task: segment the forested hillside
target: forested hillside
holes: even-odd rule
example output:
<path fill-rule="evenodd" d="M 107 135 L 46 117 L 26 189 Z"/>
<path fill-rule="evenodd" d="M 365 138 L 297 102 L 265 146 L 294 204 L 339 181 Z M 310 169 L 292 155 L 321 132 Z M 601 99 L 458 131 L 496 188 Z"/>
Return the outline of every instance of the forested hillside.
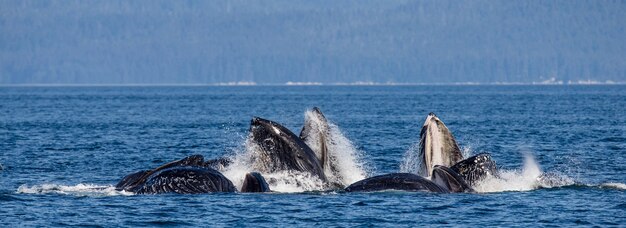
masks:
<path fill-rule="evenodd" d="M 150 84 L 207 84 L 245 81 L 263 84 L 294 82 L 345 83 L 357 82 L 400 83 L 526 83 L 546 81 L 626 81 L 626 1 L 365 1 L 361 0 L 333 1 L 134 1 L 119 0 L 99 1 L 58 1 L 2 0 L 0 4 L 0 84 L 114 84 L 127 83 Z"/>

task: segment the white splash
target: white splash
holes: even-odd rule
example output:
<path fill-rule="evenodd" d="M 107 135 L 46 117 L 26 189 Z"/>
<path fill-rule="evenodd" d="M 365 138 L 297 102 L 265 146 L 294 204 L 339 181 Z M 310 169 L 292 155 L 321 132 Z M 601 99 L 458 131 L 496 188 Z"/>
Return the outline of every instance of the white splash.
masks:
<path fill-rule="evenodd" d="M 464 146 L 460 148 L 461 150 L 461 152 L 463 159 L 466 158 L 467 158 L 471 157 L 472 151 L 472 147 L 470 146 Z"/>
<path fill-rule="evenodd" d="M 310 174 L 296 171 L 283 171 L 279 172 L 271 173 L 264 175 L 272 191 L 289 193 L 311 191 L 324 191 L 326 186 L 325 183 L 318 178 Z"/>
<path fill-rule="evenodd" d="M 362 152 L 356 149 L 352 142 L 347 138 L 344 135 L 336 125 L 329 122 L 330 132 L 330 137 L 333 143 L 327 146 L 330 153 L 330 159 L 332 163 L 336 164 L 343 184 L 346 186 L 367 177 L 367 174 L 364 168 L 364 164 L 362 158 Z"/>
<path fill-rule="evenodd" d="M 47 194 L 51 193 L 60 194 L 80 196 L 109 196 L 128 195 L 132 195 L 135 193 L 123 191 L 117 191 L 114 186 L 108 185 L 104 185 L 82 184 L 83 183 L 72 186 L 53 184 L 46 184 L 29 186 L 25 185 L 19 186 L 16 193 L 25 194 Z"/>
<path fill-rule="evenodd" d="M 417 173 L 420 168 L 422 164 L 421 160 L 422 160 L 419 155 L 419 142 L 411 145 L 407 151 L 406 151 L 401 164 L 400 167 L 400 172 L 405 173 Z"/>
<path fill-rule="evenodd" d="M 539 165 L 530 153 L 526 153 L 524 157 L 524 164 L 522 170 L 499 170 L 499 177 L 490 177 L 478 183 L 474 188 L 478 192 L 492 192 L 515 191 L 528 191 L 540 188 L 545 188 L 558 187 L 575 184 L 575 182 L 569 177 L 553 173 L 543 173 Z"/>
<path fill-rule="evenodd" d="M 231 157 L 232 163 L 222 171 L 223 175 L 227 177 L 235 186 L 239 190 L 241 189 L 246 174 L 255 171 L 253 166 L 254 164 L 253 157 L 254 153 L 258 153 L 260 149 L 256 147 L 254 143 L 251 143 L 249 139 L 246 139 L 243 149 L 237 150 L 235 151 L 235 155 Z"/>

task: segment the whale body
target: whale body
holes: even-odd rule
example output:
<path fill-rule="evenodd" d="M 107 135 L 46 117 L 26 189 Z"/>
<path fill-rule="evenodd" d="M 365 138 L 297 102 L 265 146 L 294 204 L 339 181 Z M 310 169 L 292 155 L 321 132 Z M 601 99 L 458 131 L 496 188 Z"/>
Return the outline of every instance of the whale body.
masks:
<path fill-rule="evenodd" d="M 444 166 L 435 166 L 431 175 L 432 179 L 430 180 L 424 177 L 410 173 L 396 173 L 386 174 L 368 178 L 365 179 L 352 184 L 344 190 L 348 192 L 366 192 L 390 190 L 415 191 L 420 191 L 440 193 L 461 192 L 475 192 L 464 180 L 464 179 L 455 172 Z"/>
<path fill-rule="evenodd" d="M 356 182 L 345 188 L 345 191 L 350 192 L 366 192 L 390 190 L 415 191 L 420 191 L 444 193 L 448 193 L 449 191 L 421 176 L 409 173 L 392 173 L 372 177 Z"/>
<path fill-rule="evenodd" d="M 220 192 L 234 192 L 236 190 L 232 182 L 215 169 L 211 168 L 205 163 L 202 155 L 193 155 L 182 159 L 171 162 L 151 170 L 144 170 L 133 173 L 126 176 L 115 186 L 118 191 L 122 190 L 139 194 L 179 193 L 184 194 Z"/>

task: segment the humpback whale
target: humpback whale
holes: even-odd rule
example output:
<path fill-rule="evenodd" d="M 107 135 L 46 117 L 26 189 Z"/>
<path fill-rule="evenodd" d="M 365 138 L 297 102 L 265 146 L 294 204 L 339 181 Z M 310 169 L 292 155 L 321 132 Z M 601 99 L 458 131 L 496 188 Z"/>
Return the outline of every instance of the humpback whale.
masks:
<path fill-rule="evenodd" d="M 483 153 L 473 156 L 464 160 L 458 145 L 452 134 L 445 125 L 434 113 L 430 113 L 425 122 L 420 133 L 419 153 L 420 165 L 417 175 L 408 173 L 395 173 L 382 175 L 364 179 L 349 186 L 344 190 L 349 192 L 354 191 L 369 191 L 392 190 L 443 192 L 474 192 L 473 185 L 490 175 L 497 175 L 496 165 L 489 154 Z"/>
<path fill-rule="evenodd" d="M 270 173 L 280 171 L 298 171 L 310 174 L 317 177 L 324 182 L 327 180 L 326 176 L 315 153 L 308 145 L 297 136 L 289 130 L 281 125 L 275 122 L 257 117 L 254 117 L 251 122 L 250 130 L 251 142 L 260 149 L 253 157 L 254 163 L 257 167 L 253 168 L 262 172 Z"/>
<path fill-rule="evenodd" d="M 350 192 L 364 192 L 375 191 L 392 190 L 415 191 L 423 191 L 443 193 L 448 193 L 449 191 L 421 176 L 409 173 L 392 173 L 372 177 L 356 182 L 345 188 L 345 191 Z"/>
<path fill-rule="evenodd" d="M 450 192 L 474 192 L 474 191 L 459 174 L 447 167 L 443 166 L 436 165 L 433 169 L 431 176 L 431 181 L 449 191 Z"/>
<path fill-rule="evenodd" d="M 282 171 L 297 171 L 309 174 L 325 183 L 339 188 L 343 187 L 336 162 L 335 152 L 330 149 L 335 142 L 331 139 L 329 124 L 319 108 L 315 107 L 307 115 L 299 137 L 278 123 L 257 117 L 252 117 L 248 141 L 254 149 L 251 155 L 253 169 L 259 171 L 246 174 L 240 192 L 270 192 L 269 184 L 259 172 L 270 173 Z M 430 113 L 421 129 L 418 156 L 420 163 L 417 173 L 393 173 L 367 178 L 354 183 L 344 189 L 348 192 L 394 190 L 439 192 L 443 193 L 456 192 L 474 192 L 472 186 L 490 175 L 497 176 L 497 166 L 488 153 L 481 153 L 464 160 L 456 141 L 450 131 L 434 113 Z M 232 182 L 220 172 L 233 162 L 227 158 L 220 158 L 205 161 L 202 155 L 193 155 L 179 160 L 167 163 L 154 169 L 137 171 L 126 176 L 116 185 L 116 189 L 142 194 L 175 193 L 188 194 L 192 193 L 231 192 L 237 191 Z"/>
<path fill-rule="evenodd" d="M 246 174 L 242 187 L 241 192 L 269 192 L 270 190 L 269 186 L 265 179 L 260 173 L 256 172 L 253 172 Z"/>
<path fill-rule="evenodd" d="M 184 166 L 182 167 L 168 168 L 159 171 L 150 176 L 143 185 L 139 186 L 134 192 L 138 194 L 151 194 L 168 193 L 191 194 L 217 192 L 235 192 L 235 188 L 231 181 L 214 169 L 197 167 Z"/>
<path fill-rule="evenodd" d="M 420 191 L 441 193 L 460 192 L 474 192 L 474 190 L 455 172 L 446 167 L 437 165 L 433 168 L 433 172 L 431 176 L 431 180 L 415 174 L 407 173 L 394 173 L 381 175 L 365 179 L 352 184 L 345 189 L 345 191 L 350 192 L 378 191 L 387 190 Z"/>
<path fill-rule="evenodd" d="M 474 156 L 470 157 L 455 164 L 450 169 L 460 175 L 469 185 L 474 186 L 478 182 L 490 176 L 498 176 L 497 167 L 495 161 L 493 161 L 490 154 L 486 153 L 481 153 Z"/>
<path fill-rule="evenodd" d="M 433 167 L 436 165 L 440 165 L 450 167 L 463 159 L 460 149 L 454 137 L 445 125 L 432 111 L 428 116 L 420 132 L 419 155 L 421 161 L 418 174 L 424 176 L 429 176 L 432 172 Z"/>
<path fill-rule="evenodd" d="M 322 113 L 319 108 L 315 107 L 311 111 L 312 117 L 306 116 L 305 118 L 305 122 L 300 134 L 300 138 L 313 150 L 321 165 L 324 170 L 330 170 L 330 164 L 328 150 L 328 146 L 330 138 L 329 131 L 329 126 L 327 121 L 325 117 Z"/>
<path fill-rule="evenodd" d="M 115 186 L 117 190 L 122 190 L 139 194 L 179 193 L 183 194 L 198 193 L 221 192 L 234 192 L 235 188 L 232 182 L 215 169 L 209 167 L 204 161 L 203 155 L 193 155 L 182 159 L 171 162 L 151 170 L 144 170 L 133 173 L 126 176 Z"/>
<path fill-rule="evenodd" d="M 433 168 L 437 166 L 443 166 L 447 173 L 452 173 L 461 177 L 469 186 L 473 186 L 478 182 L 489 176 L 497 176 L 497 169 L 496 164 L 488 153 L 483 153 L 464 159 L 457 143 L 453 135 L 445 125 L 432 111 L 428 116 L 422 128 L 420 135 L 419 152 L 420 166 L 418 173 L 423 176 L 430 177 L 428 174 L 433 174 Z"/>

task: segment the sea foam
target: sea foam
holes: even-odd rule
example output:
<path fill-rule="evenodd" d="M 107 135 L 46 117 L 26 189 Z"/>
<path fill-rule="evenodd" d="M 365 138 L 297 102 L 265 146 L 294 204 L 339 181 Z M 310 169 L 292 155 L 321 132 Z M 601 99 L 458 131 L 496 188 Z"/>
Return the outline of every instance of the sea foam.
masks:
<path fill-rule="evenodd" d="M 477 192 L 492 192 L 515 191 L 528 191 L 540 188 L 547 188 L 567 186 L 575 184 L 575 181 L 565 175 L 554 173 L 546 173 L 542 171 L 540 166 L 535 160 L 533 155 L 529 153 L 525 153 L 523 166 L 521 170 L 519 169 L 508 170 L 504 169 L 499 170 L 499 174 L 497 177 L 493 176 L 481 181 L 474 187 Z"/>
<path fill-rule="evenodd" d="M 27 186 L 29 185 L 22 185 L 17 189 L 17 193 L 24 194 L 47 194 L 52 193 L 69 195 L 82 196 L 106 196 L 129 195 L 134 195 L 130 192 L 122 191 L 115 190 L 115 187 L 110 185 L 103 185 L 85 184 L 81 183 L 76 185 L 71 186 L 67 185 L 51 184 L 46 184 Z"/>

